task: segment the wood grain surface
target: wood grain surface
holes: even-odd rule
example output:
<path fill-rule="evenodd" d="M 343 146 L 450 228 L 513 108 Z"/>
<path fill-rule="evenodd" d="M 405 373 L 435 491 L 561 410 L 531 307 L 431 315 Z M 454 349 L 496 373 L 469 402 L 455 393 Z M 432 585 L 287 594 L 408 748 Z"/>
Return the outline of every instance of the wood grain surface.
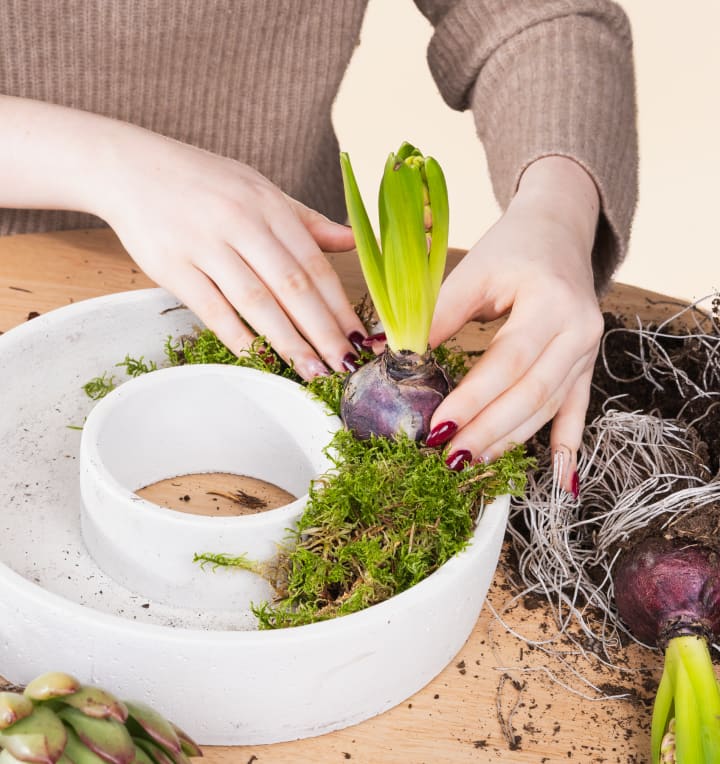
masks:
<path fill-rule="evenodd" d="M 631 648 L 623 652 L 627 670 L 619 673 L 581 656 L 565 664 L 553 661 L 503 629 L 486 604 L 470 638 L 451 664 L 431 683 L 406 702 L 376 718 L 350 728 L 313 739 L 266 746 L 206 748 L 206 761 L 212 764 L 304 764 L 319 762 L 340 762 L 384 764 L 458 762 L 582 762 L 588 764 L 647 762 L 651 696 L 661 670 L 658 656 Z M 76 301 L 110 293 L 153 286 L 152 282 L 140 272 L 110 230 L 92 230 L 0 238 L 0 333 L 36 316 Z M 679 303 L 671 298 L 618 283 L 604 301 L 603 307 L 632 318 L 657 319 L 673 315 Z M 555 628 L 541 602 L 515 605 L 507 614 L 508 624 L 527 635 L 546 638 Z M 330 256 L 352 299 L 360 299 L 364 289 L 354 253 Z M 575 670 L 605 690 L 628 696 L 619 700 L 594 700 L 582 697 L 554 681 L 553 676 L 580 690 Z M 465 349 L 477 350 L 486 346 L 497 326 L 471 322 L 457 338 Z M 502 610 L 513 596 L 502 561 L 487 600 L 495 610 Z M 0 666 L 0 673 L 12 680 L 12 665 Z M 450 264 L 456 263 L 460 253 L 453 253 Z M 598 697 L 585 686 L 584 693 Z"/>

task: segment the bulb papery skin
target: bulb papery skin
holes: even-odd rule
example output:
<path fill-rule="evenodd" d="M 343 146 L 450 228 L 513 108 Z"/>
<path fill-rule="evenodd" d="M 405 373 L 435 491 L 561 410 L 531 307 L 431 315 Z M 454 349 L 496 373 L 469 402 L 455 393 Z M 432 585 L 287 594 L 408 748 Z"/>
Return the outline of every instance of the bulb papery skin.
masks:
<path fill-rule="evenodd" d="M 671 638 L 693 634 L 716 640 L 720 632 L 720 557 L 715 550 L 687 539 L 669 539 L 662 537 L 649 537 L 621 555 L 613 574 L 615 602 L 620 616 L 634 636 L 644 643 L 664 649 Z"/>
<path fill-rule="evenodd" d="M 396 353 L 387 348 L 381 355 L 362 366 L 346 379 L 341 400 L 341 417 L 345 425 L 359 439 L 364 440 L 373 435 L 391 437 L 404 433 L 412 440 L 423 441 L 430 432 L 430 421 L 435 410 L 453 386 L 446 373 L 434 360 L 429 352 L 421 355 L 407 351 Z"/>

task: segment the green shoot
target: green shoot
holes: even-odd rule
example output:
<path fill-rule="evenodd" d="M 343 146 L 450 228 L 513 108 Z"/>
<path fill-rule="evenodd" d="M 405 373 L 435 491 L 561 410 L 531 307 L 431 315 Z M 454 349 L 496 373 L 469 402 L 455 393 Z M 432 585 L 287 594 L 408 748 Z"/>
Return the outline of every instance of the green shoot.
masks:
<path fill-rule="evenodd" d="M 653 764 L 669 761 L 676 761 L 685 764 L 703 764 L 720 761 L 720 688 L 716 679 L 707 644 L 704 638 L 692 635 L 671 638 L 665 653 L 665 666 L 654 704 L 651 734 L 651 748 Z M 674 746 L 674 757 L 669 759 L 664 751 Z"/>
<path fill-rule="evenodd" d="M 397 152 L 389 155 L 382 178 L 379 195 L 380 247 L 368 218 L 348 154 L 343 151 L 340 156 L 348 214 L 354 233 L 363 274 L 376 309 L 385 331 L 390 349 L 396 352 L 406 350 L 422 355 L 427 351 L 430 327 L 445 267 L 449 230 L 449 209 L 446 182 L 440 166 L 432 157 L 424 157 L 419 150 L 406 141 Z"/>

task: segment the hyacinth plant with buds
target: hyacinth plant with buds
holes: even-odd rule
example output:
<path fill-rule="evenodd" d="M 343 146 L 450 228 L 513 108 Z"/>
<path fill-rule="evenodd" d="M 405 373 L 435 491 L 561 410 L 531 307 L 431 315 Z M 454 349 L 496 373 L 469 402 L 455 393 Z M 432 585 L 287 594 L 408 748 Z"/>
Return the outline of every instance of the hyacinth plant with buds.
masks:
<path fill-rule="evenodd" d="M 346 380 L 341 404 L 341 415 L 346 426 L 361 440 L 376 435 L 390 437 L 403 433 L 415 441 L 423 440 L 429 432 L 431 415 L 450 390 L 450 378 L 429 353 L 428 341 L 432 319 L 444 272 L 448 247 L 449 209 L 446 181 L 439 164 L 407 142 L 387 158 L 379 192 L 380 245 L 371 226 L 348 155 L 342 152 L 340 156 L 347 208 L 366 284 L 387 339 L 385 351 L 374 360 L 363 365 Z"/>
<path fill-rule="evenodd" d="M 137 702 L 123 702 L 101 688 L 84 685 L 67 673 L 44 673 L 32 681 L 21 691 L 0 691 L 0 764 L 27 762 L 34 764 L 187 764 L 191 757 L 203 756 L 200 748 L 188 735 L 147 705 Z"/>

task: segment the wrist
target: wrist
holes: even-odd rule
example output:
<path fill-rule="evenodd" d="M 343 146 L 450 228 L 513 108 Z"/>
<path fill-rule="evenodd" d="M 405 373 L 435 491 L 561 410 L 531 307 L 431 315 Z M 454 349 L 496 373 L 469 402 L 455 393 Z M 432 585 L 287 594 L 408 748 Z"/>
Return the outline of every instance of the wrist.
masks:
<path fill-rule="evenodd" d="M 116 157 L 127 133 L 140 128 L 92 113 L 45 102 L 0 95 L 0 160 L 7 183 L 0 184 L 0 207 L 73 210 L 105 216 L 107 198 L 114 184 L 114 175 L 121 166 Z"/>
<path fill-rule="evenodd" d="M 569 158 L 561 156 L 546 156 L 536 160 L 527 167 L 521 176 L 516 194 L 511 204 L 525 206 L 530 205 L 566 228 L 588 254 L 592 251 L 598 219 L 600 202 L 597 188 L 591 176 L 581 165 Z"/>

